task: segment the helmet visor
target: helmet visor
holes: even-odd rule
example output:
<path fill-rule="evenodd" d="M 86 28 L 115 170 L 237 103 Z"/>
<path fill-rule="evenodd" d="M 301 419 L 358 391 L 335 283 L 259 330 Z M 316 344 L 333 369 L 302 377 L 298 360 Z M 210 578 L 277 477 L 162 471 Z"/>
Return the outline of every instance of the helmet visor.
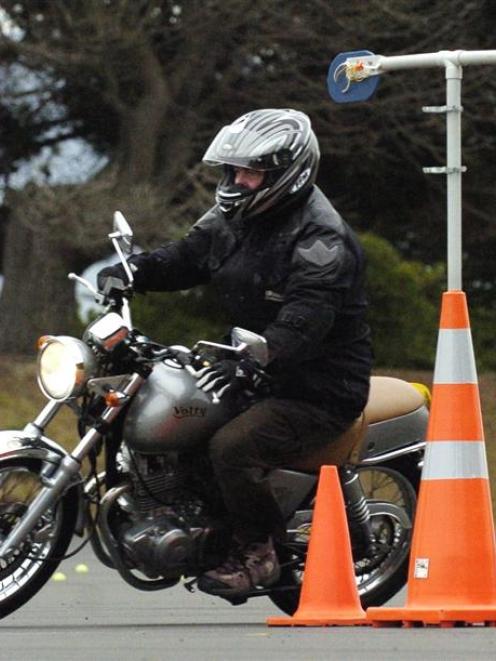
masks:
<path fill-rule="evenodd" d="M 221 129 L 205 153 L 202 160 L 208 165 L 214 166 L 224 164 L 256 170 L 269 171 L 290 165 L 298 155 L 288 145 L 288 136 L 269 136 L 265 138 L 258 132 L 245 128 L 241 131 L 237 131 L 235 126 L 229 125 Z"/>

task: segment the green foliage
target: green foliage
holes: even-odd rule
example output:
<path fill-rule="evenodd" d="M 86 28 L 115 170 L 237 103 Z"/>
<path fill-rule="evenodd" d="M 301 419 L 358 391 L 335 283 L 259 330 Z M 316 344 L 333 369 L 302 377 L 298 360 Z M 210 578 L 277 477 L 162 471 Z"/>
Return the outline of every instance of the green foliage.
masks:
<path fill-rule="evenodd" d="M 494 350 L 495 340 L 494 340 L 496 325 L 496 310 L 491 307 L 484 307 L 480 306 L 473 308 L 470 306 L 470 297 L 468 301 L 469 306 L 471 326 L 475 351 L 476 363 L 479 371 L 496 370 L 496 354 Z"/>
<path fill-rule="evenodd" d="M 440 294 L 444 277 L 444 267 L 440 265 L 430 266 L 414 261 L 403 260 L 397 250 L 387 241 L 371 233 L 361 234 L 361 238 L 368 260 L 368 280 L 367 289 L 370 303 L 369 320 L 372 329 L 376 366 L 388 367 L 432 368 L 435 354 L 439 311 Z"/>
<path fill-rule="evenodd" d="M 144 296 L 135 296 L 132 304 L 133 324 L 145 334 L 157 341 L 166 344 L 179 344 L 187 346 L 191 346 L 200 339 L 214 341 L 221 340 L 229 325 L 212 293 L 202 287 L 182 292 L 166 293 L 149 293 Z"/>
<path fill-rule="evenodd" d="M 446 288 L 444 264 L 427 265 L 417 261 L 403 260 L 399 252 L 387 241 L 371 233 L 361 234 L 361 240 L 368 257 L 368 279 L 367 288 L 370 302 L 369 321 L 372 328 L 376 367 L 433 369 L 434 364 L 442 291 Z M 479 371 L 496 370 L 496 354 L 494 350 L 494 330 L 496 326 L 496 310 L 492 307 L 481 304 L 472 307 L 469 296 L 470 317 L 477 367 Z"/>

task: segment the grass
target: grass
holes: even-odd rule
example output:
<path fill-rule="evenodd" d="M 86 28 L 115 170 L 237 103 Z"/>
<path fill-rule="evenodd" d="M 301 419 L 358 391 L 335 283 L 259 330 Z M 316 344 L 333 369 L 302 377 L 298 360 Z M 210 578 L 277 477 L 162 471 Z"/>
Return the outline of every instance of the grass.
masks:
<path fill-rule="evenodd" d="M 1 355 L 0 360 L 0 430 L 11 429 L 21 429 L 36 417 L 47 401 L 37 385 L 35 360 L 24 357 L 11 358 Z M 72 448 L 77 440 L 77 423 L 75 414 L 66 406 L 55 418 L 47 428 L 47 435 L 68 449 Z"/>
<path fill-rule="evenodd" d="M 0 429 L 22 429 L 26 423 L 34 419 L 46 402 L 36 383 L 36 368 L 34 359 L 23 357 L 13 357 L 0 356 Z M 479 384 L 486 442 L 486 449 L 492 486 L 493 500 L 493 508 L 496 512 L 496 373 L 488 372 L 479 375 Z M 76 418 L 72 411 L 67 408 L 60 412 L 47 428 L 47 435 L 68 449 L 72 448 L 77 441 Z M 406 380 L 424 383 L 431 387 L 433 373 L 422 371 L 388 370 L 377 370 L 377 373 L 400 377 Z"/>

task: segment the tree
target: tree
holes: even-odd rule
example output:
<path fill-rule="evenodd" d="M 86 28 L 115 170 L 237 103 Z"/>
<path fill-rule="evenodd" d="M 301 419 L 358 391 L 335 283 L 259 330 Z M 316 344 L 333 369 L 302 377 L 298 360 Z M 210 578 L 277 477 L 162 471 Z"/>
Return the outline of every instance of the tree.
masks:
<path fill-rule="evenodd" d="M 82 137 L 108 156 L 108 166 L 92 181 L 83 186 L 31 187 L 28 194 L 12 192 L 6 200 L 13 213 L 7 232 L 6 283 L 0 306 L 0 350 L 27 350 L 34 335 L 47 331 L 44 321 L 47 317 L 56 328 L 69 326 L 71 314 L 66 295 L 62 294 L 63 272 L 102 251 L 102 219 L 110 218 L 110 210 L 117 204 L 135 220 L 142 239 L 153 239 L 162 234 L 157 218 L 168 217 L 168 229 L 173 231 L 174 223 L 190 207 L 196 212 L 201 203 L 204 189 L 194 167 L 188 168 L 198 157 L 198 147 L 212 137 L 212 129 L 205 121 L 225 96 L 233 78 L 240 75 L 238 66 L 233 64 L 232 54 L 242 57 L 242 49 L 237 44 L 237 32 L 244 30 L 244 16 L 255 14 L 247 0 L 237 0 L 235 13 L 216 0 L 191 2 L 184 6 L 167 2 L 117 1 L 91 0 L 85 3 L 56 0 L 49 2 L 4 3 L 5 10 L 14 18 L 22 37 L 4 40 L 2 53 L 7 71 L 20 66 L 31 73 L 32 89 L 10 83 L 10 116 L 29 136 L 21 156 L 71 137 Z M 13 148 L 7 154 L 5 171 L 16 166 L 20 155 Z M 219 24 L 231 26 L 222 39 L 214 38 Z M 26 254 L 21 247 L 35 244 L 37 249 Z M 50 295 L 40 297 L 41 288 Z"/>
<path fill-rule="evenodd" d="M 62 274 L 103 253 L 107 225 L 116 206 L 129 215 L 143 246 L 176 234 L 181 223 L 189 223 L 211 202 L 212 176 L 197 167 L 202 152 L 222 123 L 255 106 L 292 106 L 309 112 L 320 137 L 323 155 L 320 183 L 338 201 L 339 208 L 360 227 L 375 230 L 392 239 L 406 254 L 429 259 L 442 257 L 444 225 L 442 182 L 422 175 L 419 166 L 444 163 L 444 126 L 438 118 L 418 112 L 423 104 L 444 103 L 443 74 L 428 72 L 385 77 L 375 102 L 345 109 L 329 102 L 324 83 L 329 60 L 338 52 L 366 46 L 377 53 L 415 52 L 453 48 L 490 47 L 495 10 L 489 2 L 398 0 L 288 2 L 284 0 L 38 0 L 8 0 L 1 5 L 16 27 L 0 44 L 2 102 L 0 106 L 0 172 L 7 180 L 23 159 L 71 138 L 83 139 L 106 158 L 107 164 L 89 183 L 74 185 L 42 185 L 6 195 L 9 213 L 4 264 L 6 284 L 0 303 L 0 350 L 28 350 L 36 334 L 70 327 L 69 289 Z M 464 85 L 467 134 L 465 161 L 474 174 L 466 179 L 468 227 L 478 221 L 472 244 L 494 235 L 490 212 L 492 204 L 492 167 L 486 165 L 495 145 L 490 123 L 496 87 L 487 71 L 467 71 Z M 33 247 L 21 259 L 25 245 Z"/>

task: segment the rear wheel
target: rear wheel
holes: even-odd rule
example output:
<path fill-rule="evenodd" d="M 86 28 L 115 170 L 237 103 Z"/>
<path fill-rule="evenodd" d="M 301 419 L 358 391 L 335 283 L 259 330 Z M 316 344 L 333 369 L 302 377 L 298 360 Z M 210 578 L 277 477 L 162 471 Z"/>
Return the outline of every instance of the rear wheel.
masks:
<path fill-rule="evenodd" d="M 380 606 L 397 593 L 406 582 L 407 577 L 412 528 L 404 523 L 409 522 L 412 527 L 416 501 L 415 491 L 406 477 L 397 471 L 382 466 L 357 469 L 365 496 L 372 510 L 371 524 L 378 546 L 378 552 L 371 557 L 366 554 L 363 544 L 358 543 L 352 530 L 351 534 L 352 538 L 353 556 L 357 587 L 363 607 Z M 297 519 L 290 536 L 292 541 L 279 549 L 279 554 L 282 565 L 281 577 L 270 597 L 273 602 L 287 614 L 292 615 L 298 607 L 306 553 L 311 530 L 312 510 Z M 380 503 L 385 503 L 390 506 L 381 510 Z"/>
<path fill-rule="evenodd" d="M 77 494 L 73 488 L 51 509 L 45 512 L 21 546 L 13 551 L 8 558 L 0 560 L 0 617 L 4 617 L 21 606 L 40 590 L 58 566 L 71 541 L 77 516 Z M 17 460 L 0 461 L 0 541 L 4 540 L 17 522 L 23 515 L 42 486 L 40 479 L 41 462 L 29 459 Z"/>

